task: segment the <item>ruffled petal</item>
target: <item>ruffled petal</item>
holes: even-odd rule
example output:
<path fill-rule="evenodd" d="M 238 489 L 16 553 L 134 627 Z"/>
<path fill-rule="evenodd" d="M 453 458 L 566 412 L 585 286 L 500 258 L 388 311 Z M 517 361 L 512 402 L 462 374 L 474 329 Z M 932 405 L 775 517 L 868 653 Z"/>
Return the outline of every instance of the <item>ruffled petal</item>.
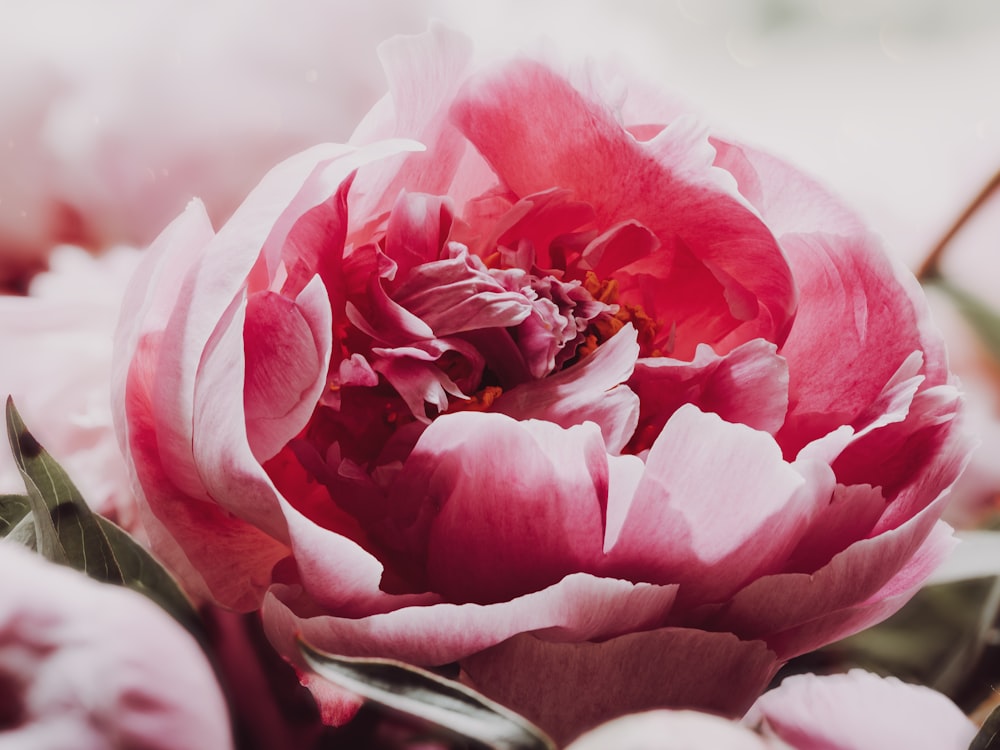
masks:
<path fill-rule="evenodd" d="M 706 175 L 703 181 L 688 179 L 686 163 L 670 163 L 670 154 L 685 155 L 688 149 L 668 149 L 662 142 L 647 148 L 621 127 L 607 108 L 587 100 L 566 81 L 539 64 L 522 59 L 468 81 L 451 108 L 453 120 L 516 195 L 525 196 L 555 187 L 572 189 L 575 198 L 593 205 L 598 226 L 608 227 L 631 218 L 649 228 L 663 244 L 652 267 L 630 264 L 620 278 L 623 302 L 641 305 L 666 327 L 660 335 L 665 343 L 674 324 L 673 344 L 678 357 L 691 357 L 697 344 L 727 341 L 730 347 L 759 336 L 779 343 L 785 337 L 795 305 L 795 289 L 790 270 L 775 240 L 760 219 Z M 533 114 L 526 119 L 517 114 L 526 110 Z"/>

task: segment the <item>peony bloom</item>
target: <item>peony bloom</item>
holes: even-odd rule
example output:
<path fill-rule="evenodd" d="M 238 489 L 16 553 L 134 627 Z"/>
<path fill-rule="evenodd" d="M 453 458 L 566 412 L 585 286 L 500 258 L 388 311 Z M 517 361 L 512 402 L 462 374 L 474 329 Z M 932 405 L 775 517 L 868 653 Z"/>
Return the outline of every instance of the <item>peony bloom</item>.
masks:
<path fill-rule="evenodd" d="M 876 750 L 892 747 L 903 747 L 921 750 L 966 750 L 976 733 L 976 726 L 945 696 L 926 687 L 907 684 L 893 678 L 882 678 L 859 669 L 846 674 L 825 676 L 803 675 L 788 678 L 777 688 L 761 696 L 741 725 L 713 716 L 691 711 L 655 711 L 623 717 L 593 730 L 577 740 L 566 750 L 600 750 L 613 747 L 628 750 Z"/>
<path fill-rule="evenodd" d="M 272 643 L 295 660 L 295 633 L 327 651 L 395 658 L 426 666 L 459 663 L 464 680 L 566 741 L 588 727 L 622 713 L 659 706 L 695 707 L 738 716 L 761 694 L 781 662 L 878 621 L 900 607 L 951 547 L 950 528 L 938 522 L 946 491 L 965 461 L 969 443 L 955 425 L 960 401 L 916 283 L 885 257 L 854 216 L 808 179 L 767 155 L 713 137 L 661 95 L 626 98 L 622 90 L 524 58 L 476 71 L 465 40 L 437 28 L 423 37 L 397 39 L 382 48 L 392 93 L 363 120 L 349 146 L 318 146 L 277 166 L 217 233 L 196 202 L 156 240 L 127 292 L 116 351 L 117 427 L 147 507 L 151 542 L 195 591 L 236 610 L 261 609 Z M 345 721 L 353 707 L 338 691 L 306 675 L 330 721 Z"/>
<path fill-rule="evenodd" d="M 0 323 L 4 355 L 0 360 L 0 393 L 12 395 L 29 428 L 63 465 L 89 505 L 133 533 L 138 532 L 135 507 L 126 466 L 116 441 L 112 423 L 110 387 L 114 331 L 126 284 L 141 255 L 137 250 L 119 246 L 95 258 L 78 247 L 63 246 L 54 250 L 49 271 L 34 277 L 27 296 L 0 296 Z M 0 450 L 0 492 L 23 493 L 25 487 L 9 450 Z"/>
<path fill-rule="evenodd" d="M 0 541 L 0 561 L 5 572 L 0 587 L 0 681 L 4 701 L 0 733 L 0 744 L 5 747 L 154 750 L 232 747 L 225 701 L 206 658 L 194 639 L 158 607 L 143 596 L 120 587 L 95 582 L 80 573 L 50 563 L 13 543 Z"/>

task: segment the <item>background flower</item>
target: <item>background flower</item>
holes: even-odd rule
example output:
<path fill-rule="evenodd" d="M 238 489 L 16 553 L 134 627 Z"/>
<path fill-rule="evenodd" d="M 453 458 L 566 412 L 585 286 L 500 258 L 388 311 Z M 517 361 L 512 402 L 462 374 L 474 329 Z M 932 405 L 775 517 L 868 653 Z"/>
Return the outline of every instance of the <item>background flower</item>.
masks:
<path fill-rule="evenodd" d="M 72 747 L 90 750 L 110 748 L 177 749 L 232 747 L 227 709 L 211 668 L 195 640 L 157 606 L 143 596 L 120 587 L 96 583 L 80 573 L 46 562 L 35 554 L 9 542 L 1 542 L 0 556 L 5 572 L 0 587 L 0 683 L 4 697 L 0 741 L 12 747 Z"/>
<path fill-rule="evenodd" d="M 793 750 L 823 750 L 836 747 L 846 750 L 872 750 L 899 745 L 930 750 L 966 750 L 976 733 L 976 726 L 946 697 L 927 688 L 853 669 L 849 674 L 819 676 L 806 674 L 785 679 L 780 686 L 761 696 L 740 725 L 714 716 L 688 711 L 659 711 L 624 717 L 596 729 L 573 743 L 568 750 L 595 750 L 612 747 L 634 750 L 763 750 L 770 748 Z"/>
<path fill-rule="evenodd" d="M 0 390 L 12 396 L 31 430 L 67 469 L 89 505 L 133 533 L 140 533 L 127 469 L 114 436 L 110 398 L 111 358 L 114 331 L 124 290 L 141 254 L 138 250 L 119 246 L 95 258 L 80 248 L 64 246 L 54 250 L 49 271 L 34 277 L 27 296 L 0 296 L 0 328 L 3 332 L 4 357 L 0 357 Z M 9 449 L 0 451 L 0 492 L 23 493 L 23 483 Z"/>

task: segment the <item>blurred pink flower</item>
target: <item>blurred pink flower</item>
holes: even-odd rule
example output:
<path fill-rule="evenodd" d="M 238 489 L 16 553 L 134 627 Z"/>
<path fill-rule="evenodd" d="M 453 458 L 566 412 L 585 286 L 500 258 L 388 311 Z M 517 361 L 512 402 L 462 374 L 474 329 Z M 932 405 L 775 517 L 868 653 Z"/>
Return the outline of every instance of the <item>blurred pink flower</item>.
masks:
<path fill-rule="evenodd" d="M 211 667 L 194 639 L 158 607 L 143 596 L 120 587 L 95 582 L 76 571 L 49 563 L 34 553 L 8 542 L 0 542 L 0 564 L 5 572 L 0 583 L 0 692 L 3 696 L 0 742 L 4 747 L 33 748 L 75 748 L 81 750 L 183 750 L 232 748 L 227 708 Z"/>
<path fill-rule="evenodd" d="M 114 330 L 126 284 L 140 257 L 140 252 L 120 246 L 94 258 L 79 248 L 64 246 L 54 252 L 50 271 L 34 278 L 28 297 L 0 296 L 0 326 L 4 350 L 0 362 L 0 392 L 12 395 L 28 427 L 44 447 L 64 466 L 89 505 L 134 533 L 139 530 L 128 472 L 114 434 L 110 400 L 111 362 Z M 24 487 L 9 449 L 0 450 L 0 492 L 24 493 Z"/>
<path fill-rule="evenodd" d="M 796 750 L 825 750 L 829 748 L 849 748 L 853 750 L 878 750 L 891 747 L 904 747 L 916 750 L 966 750 L 976 733 L 976 727 L 951 700 L 930 688 L 904 683 L 895 678 L 883 678 L 856 668 L 845 674 L 823 676 L 800 675 L 787 678 L 776 688 L 763 695 L 744 718 L 744 724 L 755 727 L 766 739 L 780 741 L 778 747 L 790 746 Z"/>
<path fill-rule="evenodd" d="M 327 650 L 435 665 L 459 662 L 467 681 L 564 739 L 612 715 L 653 706 L 689 706 L 740 715 L 763 689 L 782 661 L 877 622 L 900 607 L 951 547 L 950 529 L 938 521 L 946 491 L 964 464 L 969 442 L 954 424 L 960 401 L 916 281 L 884 256 L 853 214 L 797 171 L 766 155 L 714 137 L 655 90 L 630 98 L 609 82 L 519 58 L 477 73 L 466 40 L 439 29 L 383 46 L 392 94 L 368 113 L 349 146 L 318 146 L 275 167 L 218 234 L 196 202 L 156 240 L 126 296 L 116 358 L 118 430 L 153 520 L 152 545 L 200 592 L 235 610 L 262 608 L 269 636 L 293 660 L 295 632 Z M 331 722 L 345 720 L 356 704 L 307 675 Z"/>
<path fill-rule="evenodd" d="M 875 750 L 902 747 L 918 750 L 967 750 L 977 728 L 947 697 L 926 687 L 907 684 L 893 678 L 882 678 L 859 669 L 846 674 L 822 676 L 802 675 L 787 678 L 781 685 L 760 697 L 741 725 L 715 716 L 689 711 L 657 711 L 623 717 L 591 731 L 572 744 L 567 750 L 603 750 L 608 747 L 635 750 Z"/>
<path fill-rule="evenodd" d="M 4 168 L 0 172 L 0 285 L 38 268 L 53 246 L 64 241 L 99 249 L 117 243 L 144 245 L 195 196 L 201 197 L 214 221 L 223 221 L 273 163 L 317 142 L 346 139 L 357 120 L 386 89 L 375 51 L 375 44 L 400 31 L 417 32 L 426 25 L 427 0 L 383 0 L 378 3 L 312 0 L 290 4 L 271 0 L 155 0 L 138 5 L 120 0 L 34 2 L 11 0 L 4 5 L 4 22 L 0 31 L 0 145 Z"/>

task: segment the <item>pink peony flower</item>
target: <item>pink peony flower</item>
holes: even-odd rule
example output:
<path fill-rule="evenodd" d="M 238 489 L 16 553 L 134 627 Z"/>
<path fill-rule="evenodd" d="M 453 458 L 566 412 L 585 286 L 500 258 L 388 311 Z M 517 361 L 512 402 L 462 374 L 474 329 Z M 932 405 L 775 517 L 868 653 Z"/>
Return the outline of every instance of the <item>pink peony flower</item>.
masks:
<path fill-rule="evenodd" d="M 947 697 L 927 687 L 903 683 L 895 678 L 883 678 L 856 668 L 845 674 L 824 676 L 800 675 L 787 678 L 776 688 L 763 695 L 744 719 L 744 723 L 755 727 L 766 738 L 779 741 L 778 747 L 788 746 L 797 750 L 821 750 L 827 748 L 849 748 L 853 750 L 876 750 L 889 747 L 904 747 L 925 750 L 966 750 L 976 733 L 976 725 Z"/>
<path fill-rule="evenodd" d="M 143 596 L 120 587 L 98 583 L 72 570 L 52 564 L 11 542 L 1 542 L 0 557 L 5 573 L 0 584 L 0 682 L 3 698 L 0 742 L 4 747 L 155 750 L 232 747 L 226 705 L 212 670 L 199 646 L 176 622 Z"/>
<path fill-rule="evenodd" d="M 691 711 L 655 711 L 623 717 L 593 730 L 577 740 L 566 750 L 601 750 L 612 747 L 630 750 L 825 750 L 880 750 L 891 747 L 904 747 L 925 750 L 966 750 L 976 733 L 976 726 L 945 696 L 926 687 L 907 684 L 893 678 L 882 678 L 859 669 L 846 674 L 824 676 L 802 675 L 788 678 L 777 688 L 761 696 L 741 725 L 714 716 Z"/>
<path fill-rule="evenodd" d="M 119 435 L 152 516 L 151 542 L 194 589 L 235 610 L 261 609 L 272 643 L 294 661 L 296 633 L 329 652 L 397 658 L 422 665 L 460 664 L 464 680 L 540 724 L 562 741 L 616 714 L 659 706 L 696 707 L 738 716 L 760 695 L 782 661 L 877 622 L 901 606 L 952 546 L 950 528 L 938 522 L 946 491 L 964 464 L 969 443 L 955 425 L 960 401 L 916 283 L 885 257 L 854 216 L 809 180 L 770 156 L 715 138 L 658 94 L 633 100 L 595 79 L 522 58 L 476 71 L 465 40 L 439 29 L 423 37 L 397 39 L 383 48 L 392 94 L 372 110 L 347 146 L 318 146 L 275 167 L 217 234 L 197 201 L 156 240 L 126 296 L 116 351 Z M 346 720 L 354 706 L 339 692 L 306 675 L 331 722 Z"/>

